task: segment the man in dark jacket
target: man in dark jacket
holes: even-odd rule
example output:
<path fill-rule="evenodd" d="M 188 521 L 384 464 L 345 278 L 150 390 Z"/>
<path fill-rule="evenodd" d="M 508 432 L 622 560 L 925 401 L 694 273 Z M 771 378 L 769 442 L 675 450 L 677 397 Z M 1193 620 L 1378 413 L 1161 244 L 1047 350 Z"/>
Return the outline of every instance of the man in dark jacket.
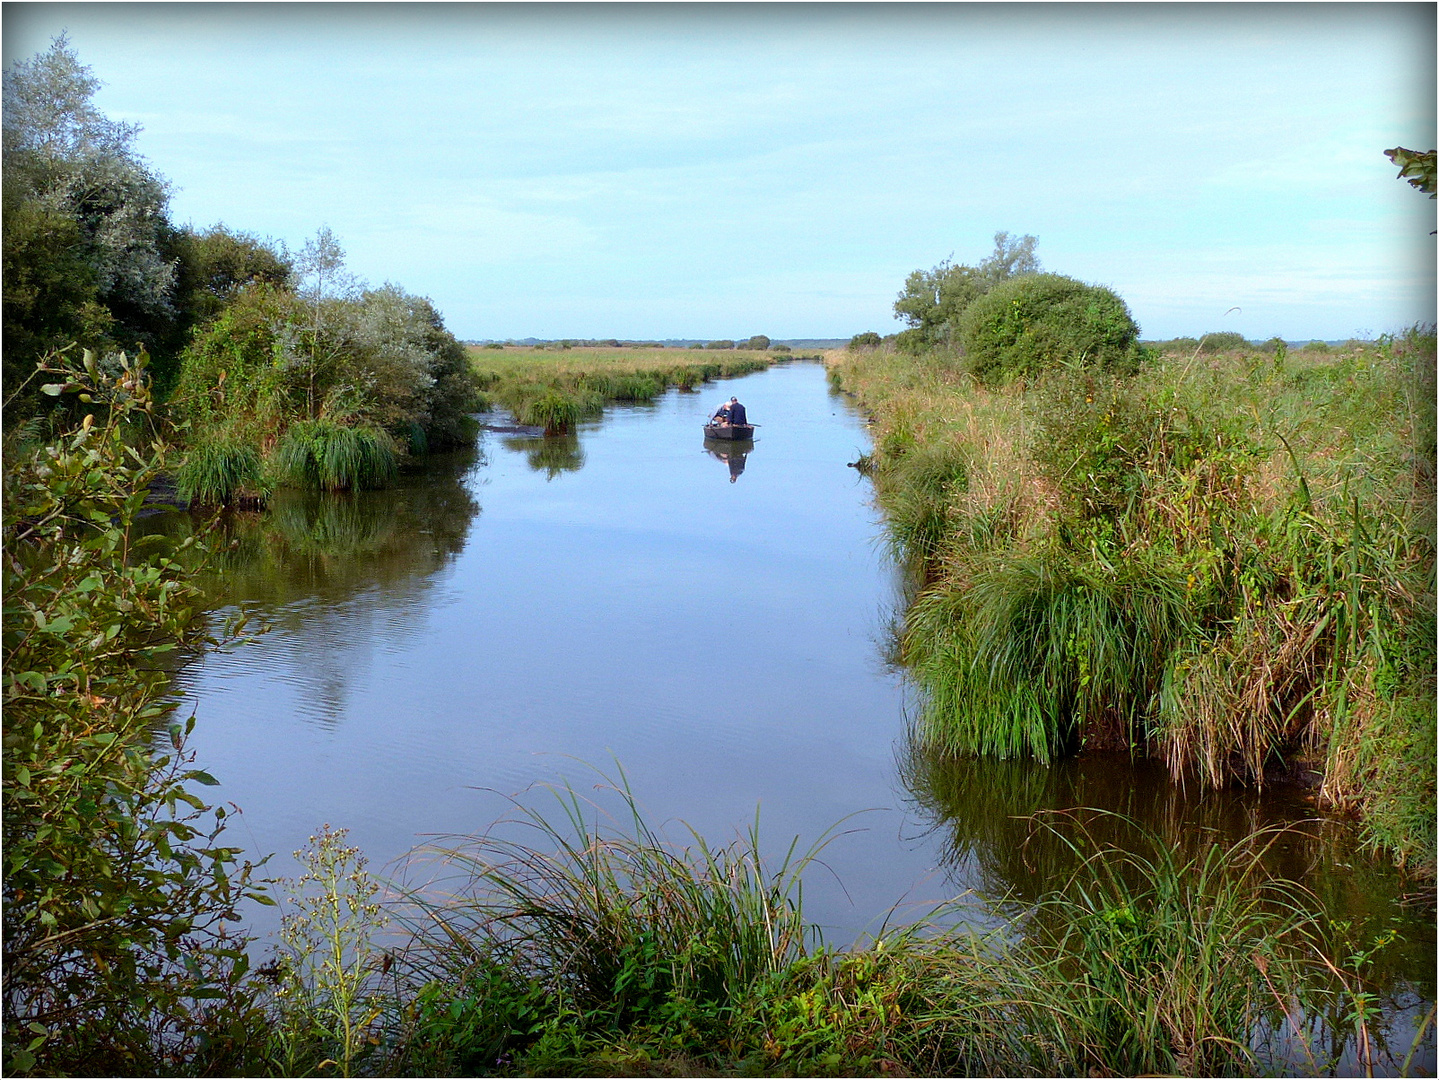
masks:
<path fill-rule="evenodd" d="M 730 422 L 735 425 L 745 425 L 747 422 L 745 408 L 735 397 L 731 397 L 729 404 Z"/>

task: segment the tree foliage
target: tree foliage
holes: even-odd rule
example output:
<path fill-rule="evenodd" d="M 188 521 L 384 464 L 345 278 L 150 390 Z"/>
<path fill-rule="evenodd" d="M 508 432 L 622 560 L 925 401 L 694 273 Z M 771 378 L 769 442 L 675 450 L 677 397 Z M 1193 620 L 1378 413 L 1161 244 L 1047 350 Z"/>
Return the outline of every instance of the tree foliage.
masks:
<path fill-rule="evenodd" d="M 1399 169 L 1398 177 L 1407 180 L 1416 189 L 1429 195 L 1431 199 L 1436 198 L 1436 151 L 1421 152 L 1398 147 L 1383 151 Z"/>
<path fill-rule="evenodd" d="M 393 284 L 364 290 L 344 268 L 343 250 L 324 229 L 296 262 L 303 289 L 256 279 L 236 288 L 227 306 L 211 322 L 198 329 L 182 357 L 179 381 L 170 404 L 176 417 L 191 424 L 192 438 L 199 442 L 247 442 L 267 454 L 284 443 L 290 427 L 303 423 L 368 432 L 366 447 L 407 448 L 412 453 L 461 446 L 473 433 L 468 415 L 477 389 L 464 347 L 450 334 L 432 303 Z M 391 469 L 365 469 L 366 485 L 383 479 Z M 319 476 L 311 470 L 284 468 L 288 478 Z"/>
<path fill-rule="evenodd" d="M 985 383 L 1054 367 L 1111 366 L 1135 361 L 1139 330 L 1122 299 L 1111 290 L 1055 274 L 1035 274 L 1014 278 L 995 287 L 966 310 L 961 325 L 961 338 L 968 366 Z"/>
<path fill-rule="evenodd" d="M 5 348 L 8 373 L 30 369 L 46 350 L 71 343 L 73 333 L 104 331 L 109 343 L 144 341 L 152 344 L 176 318 L 172 295 L 175 278 L 174 260 L 168 255 L 167 185 L 134 150 L 138 127 L 107 119 L 90 100 L 100 84 L 61 35 L 44 54 L 14 63 L 4 74 L 3 161 L 6 279 Z M 19 287 L 13 294 L 9 281 L 13 273 Z"/>
<path fill-rule="evenodd" d="M 86 352 L 84 364 L 56 363 L 46 394 L 76 397 L 90 412 L 64 439 L 6 465 L 4 531 L 4 1024 L 7 1072 L 59 1075 L 155 1075 L 163 1066 L 226 1071 L 231 1053 L 260 1030 L 259 1010 L 250 989 L 243 938 L 224 932 L 242 896 L 265 899 L 250 883 L 252 870 L 221 837 L 226 812 L 203 803 L 191 789 L 216 782 L 190 765 L 183 745 L 190 725 L 173 722 L 166 661 L 176 650 L 202 647 L 208 641 L 198 613 L 199 591 L 179 558 L 142 540 L 134 524 L 165 448 L 153 439 L 143 357 L 107 363 Z"/>
<path fill-rule="evenodd" d="M 1006 231 L 995 233 L 995 250 L 977 266 L 955 265 L 946 260 L 928 271 L 916 270 L 910 274 L 894 305 L 895 315 L 907 323 L 913 332 L 901 334 L 900 347 L 913 352 L 941 344 L 948 344 L 956 340 L 961 318 L 970 305 L 997 285 L 1014 277 L 1037 273 L 1041 270 L 1035 251 L 1037 239 L 1030 235 L 1014 238 Z"/>

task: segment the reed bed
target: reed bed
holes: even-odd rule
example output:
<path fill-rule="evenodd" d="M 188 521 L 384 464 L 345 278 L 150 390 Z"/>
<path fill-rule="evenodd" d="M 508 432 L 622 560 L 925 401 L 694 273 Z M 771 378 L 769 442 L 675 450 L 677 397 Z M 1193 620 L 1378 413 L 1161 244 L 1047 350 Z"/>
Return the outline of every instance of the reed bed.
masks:
<path fill-rule="evenodd" d="M 921 733 L 945 752 L 1049 757 L 1086 746 L 1135 746 L 1208 783 L 1259 782 L 1300 767 L 1324 773 L 1324 799 L 1362 814 L 1372 843 L 1428 873 L 1434 866 L 1434 332 L 1421 329 L 1335 351 L 1242 348 L 1149 352 L 1136 373 L 1059 370 L 986 388 L 967 370 L 965 357 L 937 350 L 916 358 L 881 349 L 830 353 L 831 378 L 873 413 L 874 451 L 869 463 L 893 548 L 916 580 L 896 650 L 927 690 Z"/>
<path fill-rule="evenodd" d="M 521 423 L 543 426 L 548 434 L 569 433 L 580 421 L 601 415 L 605 402 L 651 402 L 672 385 L 688 390 L 713 379 L 734 377 L 762 370 L 790 355 L 745 350 L 727 351 L 721 360 L 712 352 L 665 349 L 614 349 L 585 347 L 566 349 L 487 348 L 470 346 L 470 362 L 487 400 L 509 409 Z"/>
<path fill-rule="evenodd" d="M 369 425 L 349 426 L 324 418 L 292 423 L 275 449 L 275 460 L 280 474 L 299 486 L 331 491 L 342 491 L 380 488 L 393 483 L 398 473 L 398 457 L 393 440 L 383 430 Z"/>
<path fill-rule="evenodd" d="M 1384 1021 L 1351 957 L 1345 961 L 1303 890 L 1265 875 L 1261 856 L 1280 834 L 1260 832 L 1235 845 L 1195 844 L 1179 855 L 1157 835 L 1128 853 L 1113 848 L 1085 823 L 1103 820 L 1101 811 L 1037 818 L 1035 827 L 1072 852 L 1069 872 L 1019 912 L 996 905 L 1002 929 L 984 933 L 956 925 L 947 907 L 912 925 L 887 925 L 845 950 L 829 947 L 803 917 L 803 879 L 839 827 L 801 854 L 796 840 L 773 865 L 763 857 L 756 823 L 746 835 L 718 848 L 690 830 L 678 845 L 647 824 L 622 776 L 605 791 L 613 814 L 565 786 L 549 812 L 516 801 L 517 814 L 478 838 L 444 838 L 417 853 L 410 871 L 429 877 L 388 908 L 407 928 L 408 939 L 379 962 L 368 926 L 353 929 L 362 948 L 337 948 L 339 983 L 365 989 L 366 1071 L 387 1075 L 1131 1075 L 1243 1075 L 1284 1070 L 1323 1072 L 1356 1047 L 1360 1032 L 1345 1024 L 1365 1000 L 1371 1051 L 1385 1038 Z M 323 1018 L 337 1015 L 335 1003 L 307 994 L 290 996 Z M 348 874 L 357 898 L 376 894 L 372 880 Z M 319 1030 L 290 1015 L 277 1030 Z"/>

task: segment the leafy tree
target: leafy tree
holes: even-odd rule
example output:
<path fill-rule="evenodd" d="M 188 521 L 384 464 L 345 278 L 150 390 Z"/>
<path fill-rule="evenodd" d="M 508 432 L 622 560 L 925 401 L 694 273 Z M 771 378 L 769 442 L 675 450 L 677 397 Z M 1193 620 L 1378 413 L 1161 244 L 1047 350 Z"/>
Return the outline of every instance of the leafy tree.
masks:
<path fill-rule="evenodd" d="M 928 271 L 916 270 L 910 274 L 894 305 L 895 314 L 917 332 L 900 338 L 899 346 L 907 351 L 921 350 L 934 345 L 951 343 L 957 335 L 960 319 L 969 306 L 1000 283 L 1021 275 L 1038 273 L 1041 267 L 1034 250 L 1038 240 L 1029 234 L 1015 239 L 1006 231 L 995 233 L 995 250 L 977 266 L 953 265 L 947 260 Z"/>
<path fill-rule="evenodd" d="M 871 331 L 856 334 L 851 339 L 849 345 L 850 349 L 871 348 L 878 347 L 882 342 L 881 336 L 876 332 Z"/>
<path fill-rule="evenodd" d="M 1436 151 L 1420 152 L 1400 147 L 1396 147 L 1383 152 L 1400 169 L 1398 177 L 1405 179 L 1418 190 L 1429 195 L 1431 199 L 1436 198 Z"/>
<path fill-rule="evenodd" d="M 997 285 L 965 312 L 961 326 L 961 338 L 969 368 L 982 380 L 992 383 L 1014 375 L 1020 375 L 1060 366 L 1075 367 L 1128 364 L 1137 360 L 1138 329 L 1123 300 L 1109 289 L 1055 274 L 1028 274 Z"/>
<path fill-rule="evenodd" d="M 345 252 L 328 226 L 319 228 L 314 238 L 306 241 L 295 262 L 295 268 L 301 282 L 300 294 L 310 307 L 312 314 L 304 356 L 295 362 L 304 366 L 307 379 L 307 416 L 317 418 L 321 402 L 316 393 L 317 384 L 323 370 L 336 362 L 339 354 L 331 347 L 327 347 L 325 316 L 328 302 L 333 297 L 343 298 L 355 292 L 356 282 L 344 267 Z"/>
<path fill-rule="evenodd" d="M 64 247 L 64 262 L 84 265 L 88 274 L 64 274 L 68 287 L 53 293 L 41 291 L 17 313 L 15 346 L 33 349 L 68 321 L 55 309 L 74 305 L 77 287 L 110 312 L 114 339 L 153 341 L 175 318 L 172 295 L 176 267 L 166 253 L 168 185 L 138 156 L 133 145 L 139 127 L 107 119 L 90 100 L 100 84 L 61 35 L 44 54 L 14 64 L 4 72 L 3 167 L 8 235 L 10 214 L 28 206 L 21 235 L 6 240 L 6 266 L 21 271 L 33 285 L 45 276 L 34 267 L 54 255 L 57 243 Z M 32 363 L 38 358 L 33 351 L 22 357 Z M 66 220 L 74 225 L 73 233 L 59 223 Z"/>
<path fill-rule="evenodd" d="M 753 350 L 767 350 L 770 346 L 771 340 L 767 335 L 754 335 L 742 344 L 742 348 Z"/>
<path fill-rule="evenodd" d="M 199 233 L 188 229 L 178 231 L 171 240 L 171 248 L 177 260 L 176 303 L 188 328 L 211 321 L 246 287 L 256 282 L 282 288 L 290 282 L 293 263 L 282 245 L 274 245 L 246 233 L 233 231 L 221 223 Z"/>

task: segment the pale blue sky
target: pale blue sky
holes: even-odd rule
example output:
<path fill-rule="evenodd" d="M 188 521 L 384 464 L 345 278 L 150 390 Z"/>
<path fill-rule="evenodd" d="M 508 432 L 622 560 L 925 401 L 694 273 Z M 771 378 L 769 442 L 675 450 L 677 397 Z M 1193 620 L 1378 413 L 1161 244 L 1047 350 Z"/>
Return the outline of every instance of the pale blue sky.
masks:
<path fill-rule="evenodd" d="M 61 30 L 105 85 L 96 99 L 108 115 L 143 125 L 138 148 L 173 184 L 172 217 L 202 227 L 218 222 L 298 246 L 323 223 L 338 233 L 357 275 L 431 297 L 458 337 L 829 337 L 898 329 L 890 306 L 911 269 L 984 257 L 996 230 L 1036 234 L 1045 268 L 1111 286 L 1127 299 L 1147 338 L 1235 329 L 1251 337 L 1342 338 L 1435 320 L 1435 204 L 1398 180 L 1383 148 L 1435 146 L 1435 5 L 1128 5 L 388 5 L 4 3 L 4 62 L 42 50 Z"/>

